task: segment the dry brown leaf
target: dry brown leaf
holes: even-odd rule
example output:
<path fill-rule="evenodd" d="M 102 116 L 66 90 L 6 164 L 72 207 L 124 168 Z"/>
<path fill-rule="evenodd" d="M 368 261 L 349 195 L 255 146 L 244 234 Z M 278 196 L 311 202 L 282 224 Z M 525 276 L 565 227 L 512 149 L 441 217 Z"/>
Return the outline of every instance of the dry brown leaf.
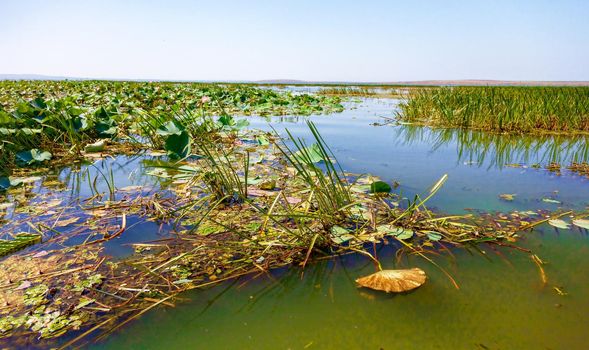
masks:
<path fill-rule="evenodd" d="M 395 270 L 383 270 L 367 276 L 356 279 L 356 283 L 363 287 L 389 292 L 404 292 L 420 287 L 426 280 L 426 275 L 424 271 L 418 268 L 411 268 L 413 269 Z"/>

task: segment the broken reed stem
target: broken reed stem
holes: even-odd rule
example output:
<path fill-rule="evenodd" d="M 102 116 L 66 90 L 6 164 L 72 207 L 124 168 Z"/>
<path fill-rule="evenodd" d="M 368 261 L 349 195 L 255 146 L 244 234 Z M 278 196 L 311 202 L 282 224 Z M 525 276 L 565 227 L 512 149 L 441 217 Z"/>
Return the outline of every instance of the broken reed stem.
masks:
<path fill-rule="evenodd" d="M 543 286 L 544 286 L 547 284 L 548 280 L 543 267 L 544 263 L 536 254 L 532 254 L 530 257 L 538 267 L 539 269 L 542 282 Z"/>

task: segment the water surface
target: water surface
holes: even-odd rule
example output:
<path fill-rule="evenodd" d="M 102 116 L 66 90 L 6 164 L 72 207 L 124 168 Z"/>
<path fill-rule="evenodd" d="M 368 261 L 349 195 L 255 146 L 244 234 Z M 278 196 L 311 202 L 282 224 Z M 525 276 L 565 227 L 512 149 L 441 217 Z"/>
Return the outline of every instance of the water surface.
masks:
<path fill-rule="evenodd" d="M 228 282 L 208 290 L 191 292 L 176 308 L 159 308 L 112 335 L 104 342 L 94 344 L 93 348 L 126 349 L 198 348 L 203 349 L 557 349 L 586 349 L 589 338 L 586 331 L 589 326 L 589 242 L 586 230 L 559 230 L 543 225 L 538 230 L 525 234 L 520 244 L 540 256 L 546 263 L 547 285 L 542 284 L 539 270 L 528 254 L 517 250 L 481 246 L 482 252 L 460 250 L 435 258 L 460 284 L 457 290 L 436 267 L 417 257 L 395 260 L 393 246 L 381 246 L 378 255 L 385 268 L 422 267 L 429 276 L 428 283 L 413 292 L 400 295 L 390 295 L 356 288 L 353 279 L 375 271 L 374 265 L 362 257 L 349 256 L 314 264 L 303 272 L 297 268 L 276 270 L 266 275 Z M 400 182 L 402 191 L 408 195 L 425 192 L 445 173 L 449 174 L 449 181 L 429 204 L 438 210 L 450 213 L 463 212 L 468 208 L 487 211 L 501 211 L 569 208 L 584 209 L 589 204 L 589 180 L 564 170 L 558 174 L 530 165 L 555 161 L 586 160 L 586 139 L 529 139 L 469 133 L 399 126 L 372 126 L 393 116 L 397 101 L 366 99 L 359 104 L 350 104 L 344 114 L 311 117 L 347 172 L 378 174 L 383 180 Z M 301 136 L 306 136 L 305 118 L 298 117 L 252 118 L 252 127 L 282 131 L 286 128 Z M 498 195 L 504 193 L 517 194 L 513 202 L 502 201 Z M 543 198 L 558 200 L 563 204 L 545 203 Z M 517 169 L 511 163 L 523 163 Z"/>

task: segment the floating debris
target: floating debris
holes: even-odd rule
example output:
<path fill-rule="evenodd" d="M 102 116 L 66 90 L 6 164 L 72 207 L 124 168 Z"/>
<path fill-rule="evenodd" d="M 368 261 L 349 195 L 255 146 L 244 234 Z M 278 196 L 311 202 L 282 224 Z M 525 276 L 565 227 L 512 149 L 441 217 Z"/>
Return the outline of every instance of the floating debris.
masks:
<path fill-rule="evenodd" d="M 570 224 L 561 219 L 551 219 L 553 220 L 549 220 L 548 222 L 551 226 L 562 229 L 568 229 L 570 228 Z"/>
<path fill-rule="evenodd" d="M 589 230 L 589 219 L 576 219 L 572 221 L 573 225 L 575 225 L 575 226 Z"/>
<path fill-rule="evenodd" d="M 500 193 L 499 198 L 505 201 L 514 201 L 516 194 L 501 194 Z"/>
<path fill-rule="evenodd" d="M 357 284 L 363 287 L 387 292 L 404 292 L 412 290 L 419 287 L 425 283 L 427 277 L 424 271 L 418 268 L 411 268 L 413 269 L 393 270 L 383 270 L 367 276 L 356 279 Z"/>

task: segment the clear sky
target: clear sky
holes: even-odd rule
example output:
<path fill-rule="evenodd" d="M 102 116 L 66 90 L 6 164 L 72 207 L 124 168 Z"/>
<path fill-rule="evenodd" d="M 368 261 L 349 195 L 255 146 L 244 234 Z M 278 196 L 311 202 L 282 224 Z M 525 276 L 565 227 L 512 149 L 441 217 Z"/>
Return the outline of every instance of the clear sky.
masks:
<path fill-rule="evenodd" d="M 146 1 L 130 0 L 0 0 L 0 74 L 38 74 L 101 78 L 215 80 L 293 79 L 327 81 L 393 81 L 439 79 L 566 80 L 589 80 L 589 0 L 439 0 L 372 1 L 368 0 L 251 0 L 235 1 L 221 0 L 199 1 L 177 0 Z"/>

